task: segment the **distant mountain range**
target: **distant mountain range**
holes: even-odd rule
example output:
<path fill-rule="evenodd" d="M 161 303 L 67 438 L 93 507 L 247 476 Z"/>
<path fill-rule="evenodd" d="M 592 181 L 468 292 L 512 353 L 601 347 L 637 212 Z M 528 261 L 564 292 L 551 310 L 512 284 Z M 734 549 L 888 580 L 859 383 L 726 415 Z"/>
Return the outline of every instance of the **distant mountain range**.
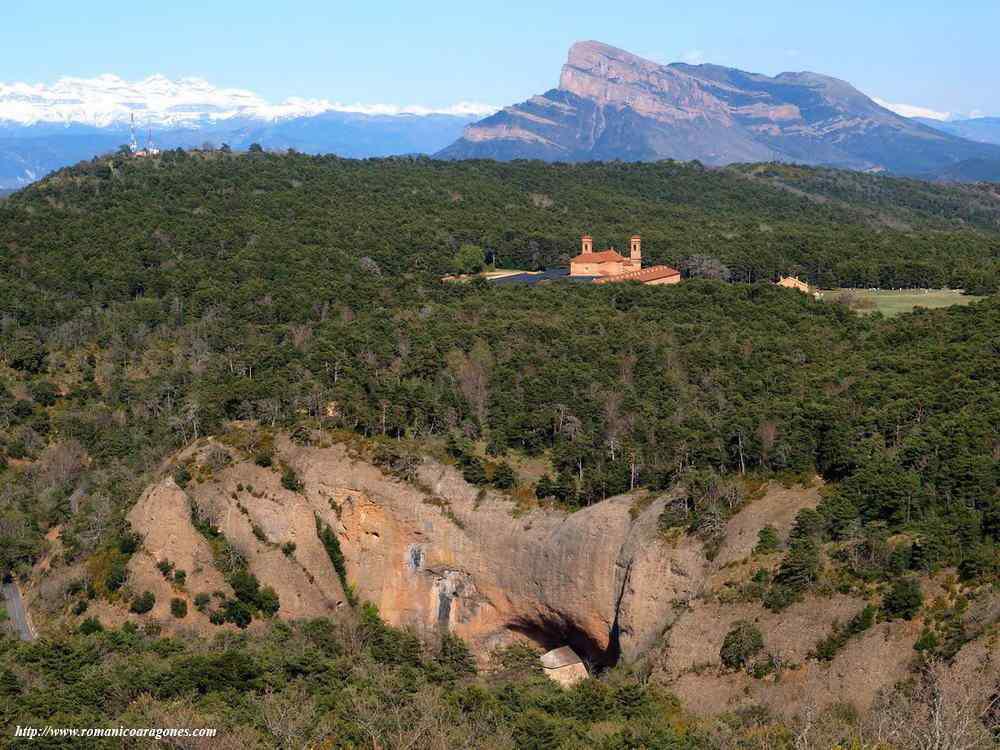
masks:
<path fill-rule="evenodd" d="M 322 114 L 269 121 L 239 118 L 190 126 L 151 129 L 152 142 L 159 148 L 194 148 L 208 144 L 217 147 L 224 143 L 235 149 L 245 149 L 255 142 L 269 149 L 293 149 L 306 153 L 332 153 L 352 158 L 406 154 L 432 154 L 461 136 L 464 127 L 473 121 L 472 117 L 442 114 L 416 115 L 412 114 L 378 115 L 330 111 Z M 87 125 L 7 127 L 0 123 L 0 188 L 22 187 L 52 171 L 118 148 L 130 141 L 129 128 L 119 125 L 102 128 Z M 137 137 L 141 146 L 146 146 L 148 136 L 145 130 Z"/>
<path fill-rule="evenodd" d="M 151 140 L 158 148 L 193 147 L 226 143 L 238 150 L 256 142 L 269 149 L 294 149 L 308 153 L 335 153 L 348 158 L 436 152 L 460 137 L 464 126 L 496 108 L 481 104 L 463 103 L 441 109 L 376 105 L 349 105 L 323 100 L 290 99 L 273 105 L 252 92 L 239 89 L 219 89 L 200 79 L 186 78 L 175 82 L 158 75 L 133 83 L 111 75 L 90 79 L 64 78 L 52 86 L 0 85 L 0 189 L 21 187 L 55 169 L 113 150 L 129 141 L 131 124 L 134 118 L 140 146 Z"/>
<path fill-rule="evenodd" d="M 942 121 L 922 118 L 914 118 L 920 122 L 935 129 L 973 141 L 1000 145 L 1000 117 L 983 117 L 971 119 Z"/>
<path fill-rule="evenodd" d="M 599 42 L 589 41 L 572 45 L 557 88 L 502 110 L 466 127 L 463 137 L 438 154 L 443 158 L 540 159 L 552 161 L 695 159 L 712 166 L 751 161 L 781 161 L 928 177 L 960 171 L 963 164 L 974 162 L 994 179 L 1000 179 L 1000 146 L 969 140 L 961 135 L 895 114 L 843 81 L 813 73 L 786 73 L 771 77 L 713 65 L 660 64 Z"/>
<path fill-rule="evenodd" d="M 191 148 L 225 143 L 238 150 L 257 142 L 268 149 L 287 149 L 357 158 L 406 154 L 436 154 L 443 158 L 538 159 L 553 161 L 696 159 L 713 166 L 739 162 L 783 161 L 960 181 L 1000 180 L 1000 118 L 947 121 L 908 119 L 885 108 L 843 81 L 812 73 L 784 73 L 774 78 L 713 65 L 660 64 L 598 42 L 581 42 L 572 46 L 557 88 L 502 110 L 483 104 L 462 103 L 443 108 L 348 105 L 332 101 L 291 98 L 275 105 L 248 90 L 219 88 L 194 77 L 174 81 L 158 75 L 133 83 L 109 74 L 91 79 L 65 78 L 52 85 L 0 84 L 0 190 L 19 188 L 59 168 L 112 151 L 129 142 L 133 119 L 140 145 L 151 142 L 160 148 Z"/>

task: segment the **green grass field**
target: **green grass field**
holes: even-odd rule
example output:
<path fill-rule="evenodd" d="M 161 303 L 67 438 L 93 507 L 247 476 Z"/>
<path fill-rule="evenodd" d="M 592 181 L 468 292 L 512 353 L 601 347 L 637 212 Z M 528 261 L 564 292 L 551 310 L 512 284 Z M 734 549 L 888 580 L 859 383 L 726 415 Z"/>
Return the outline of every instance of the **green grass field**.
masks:
<path fill-rule="evenodd" d="M 911 312 L 915 307 L 940 308 L 955 305 L 966 305 L 982 299 L 982 297 L 963 295 L 960 290 L 942 289 L 931 290 L 917 289 L 895 290 L 841 289 L 824 291 L 824 298 L 829 301 L 846 301 L 852 309 L 862 313 L 880 312 L 889 317 Z"/>

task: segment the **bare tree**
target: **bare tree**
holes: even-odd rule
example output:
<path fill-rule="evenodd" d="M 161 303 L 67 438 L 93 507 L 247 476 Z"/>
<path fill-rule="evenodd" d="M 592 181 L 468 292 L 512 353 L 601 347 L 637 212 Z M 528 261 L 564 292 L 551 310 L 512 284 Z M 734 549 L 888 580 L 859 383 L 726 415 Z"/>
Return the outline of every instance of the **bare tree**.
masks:
<path fill-rule="evenodd" d="M 399 678 L 390 667 L 366 663 L 364 669 L 369 688 L 362 690 L 353 687 L 346 690 L 352 718 L 367 736 L 372 750 L 440 750 L 502 748 L 512 747 L 510 734 L 498 717 L 490 716 L 470 721 L 462 719 L 451 710 L 441 688 L 436 686 L 425 686 L 412 694 L 400 691 L 397 684 Z"/>
<path fill-rule="evenodd" d="M 277 742 L 277 747 L 289 750 L 296 750 L 311 746 L 311 741 L 316 739 L 319 720 L 319 713 L 316 703 L 306 690 L 297 682 L 280 692 L 275 692 L 270 687 L 255 701 L 260 709 L 267 730 Z"/>
<path fill-rule="evenodd" d="M 1000 730 L 996 712 L 1000 702 L 1000 681 L 994 676 L 991 681 L 982 671 L 967 672 L 957 668 L 949 669 L 940 660 L 928 659 L 912 682 L 881 694 L 869 717 L 871 736 L 876 742 L 906 750 L 986 750 L 996 747 L 996 733 Z"/>

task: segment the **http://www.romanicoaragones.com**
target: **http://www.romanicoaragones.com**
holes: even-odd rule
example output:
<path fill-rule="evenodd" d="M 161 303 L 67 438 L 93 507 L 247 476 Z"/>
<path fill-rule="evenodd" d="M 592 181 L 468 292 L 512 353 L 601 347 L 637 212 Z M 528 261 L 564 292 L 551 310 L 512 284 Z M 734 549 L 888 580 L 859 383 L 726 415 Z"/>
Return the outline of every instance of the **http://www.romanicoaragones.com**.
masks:
<path fill-rule="evenodd" d="M 157 740 L 168 738 L 209 738 L 217 736 L 217 729 L 211 728 L 122 727 L 93 727 L 89 728 L 42 726 L 25 726 L 17 725 L 14 729 L 14 737 L 32 740 L 44 738 L 145 738 Z"/>

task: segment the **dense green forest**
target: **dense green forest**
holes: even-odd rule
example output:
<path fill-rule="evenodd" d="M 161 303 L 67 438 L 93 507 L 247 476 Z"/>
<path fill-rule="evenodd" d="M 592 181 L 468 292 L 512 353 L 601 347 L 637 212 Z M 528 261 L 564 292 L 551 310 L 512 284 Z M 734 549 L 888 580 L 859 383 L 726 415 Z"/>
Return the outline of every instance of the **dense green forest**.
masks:
<path fill-rule="evenodd" d="M 544 675 L 532 650 L 517 647 L 498 654 L 489 675 L 477 679 L 475 663 L 460 640 L 446 638 L 428 650 L 414 635 L 388 628 L 369 607 L 352 626 L 319 620 L 290 625 L 276 622 L 263 637 L 221 636 L 211 644 L 143 632 L 128 626 L 115 630 L 92 629 L 84 634 L 20 645 L 0 635 L 0 720 L 3 726 L 81 728 L 131 726 L 215 728 L 219 736 L 200 745 L 197 740 L 165 741 L 174 747 L 218 747 L 230 750 L 326 748 L 330 750 L 382 747 L 546 750 L 552 748 L 698 750 L 712 748 L 707 731 L 682 715 L 674 699 L 646 683 L 639 674 L 620 671 L 607 680 L 591 680 L 565 692 Z M 152 747 L 150 740 L 106 739 L 87 739 L 86 748 Z M 44 748 L 84 746 L 84 741 L 37 738 L 24 744 Z M 6 731 L 0 738 L 3 747 L 22 746 Z"/>
<path fill-rule="evenodd" d="M 481 246 L 504 267 L 529 268 L 561 265 L 578 251 L 580 235 L 590 231 L 598 246 L 623 245 L 631 234 L 641 232 L 648 261 L 676 264 L 701 255 L 720 259 L 736 281 L 774 280 L 781 273 L 798 273 L 822 287 L 953 287 L 977 292 L 996 290 L 1000 270 L 1000 195 L 995 184 L 948 186 L 855 173 L 777 165 L 711 170 L 680 163 L 547 165 L 541 163 L 439 162 L 426 159 L 344 160 L 333 157 L 169 153 L 155 161 L 99 160 L 63 171 L 7 200 L 0 223 L 0 236 L 28 274 L 50 291 L 79 298 L 83 304 L 101 303 L 127 296 L 181 293 L 197 308 L 218 298 L 210 283 L 224 284 L 227 302 L 246 303 L 259 297 L 259 284 L 295 275 L 296 263 L 315 269 L 311 287 L 295 289 L 319 299 L 351 270 L 362 274 L 376 266 L 385 274 L 446 273 L 456 249 L 465 241 Z M 307 307 L 297 300 L 277 300 L 276 318 L 301 318 Z M 44 263 L 35 268 L 30 248 L 45 247 Z M 210 267 L 224 262 L 226 275 Z"/>
<path fill-rule="evenodd" d="M 797 272 L 823 285 L 950 286 L 993 292 L 1000 276 L 1000 198 L 986 186 L 945 187 L 882 177 L 769 165 L 712 171 L 680 164 L 443 163 L 420 159 L 349 161 L 326 157 L 170 153 L 156 160 L 102 159 L 61 172 L 0 203 L 0 568 L 22 574 L 44 548 L 44 532 L 61 523 L 68 556 L 80 559 L 128 533 L 123 517 L 166 454 L 236 418 L 290 430 L 298 424 L 352 431 L 380 442 L 390 456 L 422 441 L 445 444 L 470 481 L 526 491 L 571 510 L 635 488 L 689 491 L 662 524 L 710 534 L 718 527 L 720 483 L 740 474 L 769 476 L 818 473 L 832 483 L 816 517 L 807 519 L 764 603 L 779 609 L 797 590 L 793 582 L 817 540 L 904 536 L 874 575 L 892 578 L 955 564 L 965 579 L 996 579 L 1000 531 L 1000 299 L 892 318 L 870 317 L 768 283 L 778 273 Z M 5 711 L 43 717 L 78 712 L 80 704 L 111 716 L 125 693 L 102 694 L 106 655 L 167 704 L 188 688 L 173 688 L 198 660 L 233 659 L 232 665 L 205 670 L 258 686 L 244 701 L 263 701 L 269 682 L 290 674 L 318 705 L 331 705 L 361 678 L 316 628 L 295 633 L 296 650 L 273 653 L 267 643 L 234 643 L 222 650 L 125 633 L 78 635 L 60 645 L 78 672 L 46 672 L 44 652 L 3 642 Z M 728 281 L 692 277 L 674 288 L 556 283 L 531 287 L 441 282 L 463 243 L 481 245 L 505 267 L 562 264 L 584 230 L 608 244 L 641 230 L 649 258 L 687 268 L 726 267 Z M 576 731 L 560 721 L 591 710 L 573 701 L 599 701 L 611 723 L 657 697 L 636 693 L 554 698 L 522 683 L 484 693 L 457 687 L 434 656 L 414 654 L 388 660 L 415 700 L 429 689 L 458 716 L 503 717 L 504 732 L 538 721 L 558 732 Z M 696 736 L 653 722 L 647 747 L 698 747 Z M 547 463 L 549 473 L 528 486 L 510 467 L 525 456 Z M 225 686 L 195 686 L 201 710 L 225 712 Z M 41 668 L 44 687 L 25 690 L 18 675 Z"/>

